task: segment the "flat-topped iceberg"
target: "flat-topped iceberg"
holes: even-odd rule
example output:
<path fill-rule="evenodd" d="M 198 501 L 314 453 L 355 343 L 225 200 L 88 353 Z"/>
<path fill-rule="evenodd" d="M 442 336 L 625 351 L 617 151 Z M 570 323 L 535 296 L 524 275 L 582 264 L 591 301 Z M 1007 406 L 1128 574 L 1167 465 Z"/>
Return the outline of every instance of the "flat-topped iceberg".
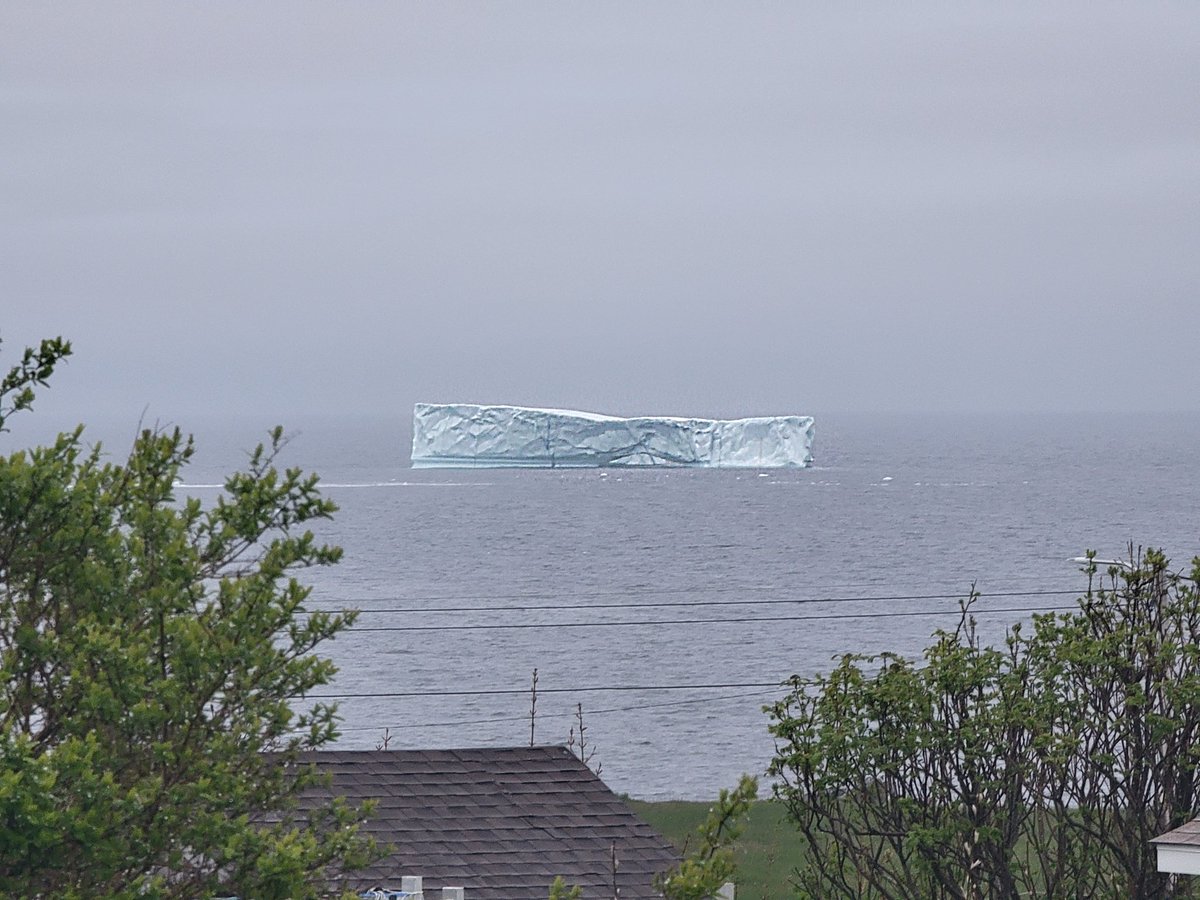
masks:
<path fill-rule="evenodd" d="M 585 412 L 505 406 L 417 403 L 414 408 L 412 459 L 413 467 L 626 467 L 669 466 L 735 468 L 806 467 L 812 463 L 813 418 L 804 415 L 720 420 L 665 417 L 620 418 Z"/>

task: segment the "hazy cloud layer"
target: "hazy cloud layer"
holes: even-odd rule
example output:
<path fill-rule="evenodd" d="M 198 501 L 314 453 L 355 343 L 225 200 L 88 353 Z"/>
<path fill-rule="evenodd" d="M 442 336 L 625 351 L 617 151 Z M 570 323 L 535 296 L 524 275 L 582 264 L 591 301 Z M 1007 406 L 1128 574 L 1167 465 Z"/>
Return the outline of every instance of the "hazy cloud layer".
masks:
<path fill-rule="evenodd" d="M 852 409 L 987 410 L 1198 408 L 1200 309 L 1200 15 L 1195 4 L 826 5 L 291 4 L 7 4 L 0 11 L 0 364 L 21 345 L 53 332 L 73 337 L 78 353 L 50 400 L 60 410 L 175 416 L 227 410 L 272 418 L 302 411 L 375 411 L 406 417 L 415 399 L 573 406 L 608 412 L 719 415 Z"/>

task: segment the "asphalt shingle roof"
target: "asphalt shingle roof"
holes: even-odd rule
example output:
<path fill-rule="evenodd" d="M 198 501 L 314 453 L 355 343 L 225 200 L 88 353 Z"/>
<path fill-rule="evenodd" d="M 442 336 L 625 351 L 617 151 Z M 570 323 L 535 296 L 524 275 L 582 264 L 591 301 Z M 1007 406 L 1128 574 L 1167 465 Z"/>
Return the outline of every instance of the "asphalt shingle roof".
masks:
<path fill-rule="evenodd" d="M 378 805 L 364 828 L 382 845 L 392 847 L 388 856 L 364 870 L 347 874 L 345 884 L 356 889 L 399 887 L 401 875 L 422 875 L 427 896 L 439 897 L 441 886 L 464 886 L 467 900 L 545 900 L 556 875 L 581 886 L 587 900 L 610 900 L 613 896 L 612 848 L 616 845 L 617 882 L 622 900 L 641 900 L 660 896 L 652 888 L 653 877 L 676 863 L 679 855 L 667 841 L 643 821 L 565 746 L 435 750 L 319 751 L 305 757 L 333 777 L 331 786 L 309 793 L 299 808 L 306 809 L 331 793 L 346 797 L 353 805 L 372 798 Z"/>
<path fill-rule="evenodd" d="M 1200 819 L 1195 819 L 1173 830 L 1152 839 L 1151 843 L 1197 846 L 1200 847 Z"/>

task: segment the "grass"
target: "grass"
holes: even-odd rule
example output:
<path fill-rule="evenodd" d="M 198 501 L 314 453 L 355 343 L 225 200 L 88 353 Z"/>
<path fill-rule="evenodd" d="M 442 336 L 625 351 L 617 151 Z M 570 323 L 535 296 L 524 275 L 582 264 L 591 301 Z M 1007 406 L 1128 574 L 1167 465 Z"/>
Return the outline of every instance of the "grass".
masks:
<path fill-rule="evenodd" d="M 776 801 L 764 800 L 753 803 L 744 829 L 735 846 L 737 900 L 778 900 L 793 895 L 790 879 L 792 871 L 800 864 L 803 852 L 800 835 L 787 820 L 784 806 Z M 676 801 L 654 802 L 628 800 L 629 805 L 642 818 L 683 851 L 690 836 L 694 844 L 696 829 L 706 816 L 710 807 L 710 803 L 698 801 Z"/>

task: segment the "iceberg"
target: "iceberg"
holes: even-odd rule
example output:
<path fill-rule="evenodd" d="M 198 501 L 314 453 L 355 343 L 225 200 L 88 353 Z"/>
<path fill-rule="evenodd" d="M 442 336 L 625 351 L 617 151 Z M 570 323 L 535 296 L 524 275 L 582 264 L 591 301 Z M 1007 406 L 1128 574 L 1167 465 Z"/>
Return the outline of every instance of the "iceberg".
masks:
<path fill-rule="evenodd" d="M 578 411 L 507 406 L 416 403 L 413 411 L 412 467 L 684 467 L 751 468 L 806 467 L 812 463 L 813 417 L 798 415 L 720 420 L 667 417 L 620 418 Z"/>

